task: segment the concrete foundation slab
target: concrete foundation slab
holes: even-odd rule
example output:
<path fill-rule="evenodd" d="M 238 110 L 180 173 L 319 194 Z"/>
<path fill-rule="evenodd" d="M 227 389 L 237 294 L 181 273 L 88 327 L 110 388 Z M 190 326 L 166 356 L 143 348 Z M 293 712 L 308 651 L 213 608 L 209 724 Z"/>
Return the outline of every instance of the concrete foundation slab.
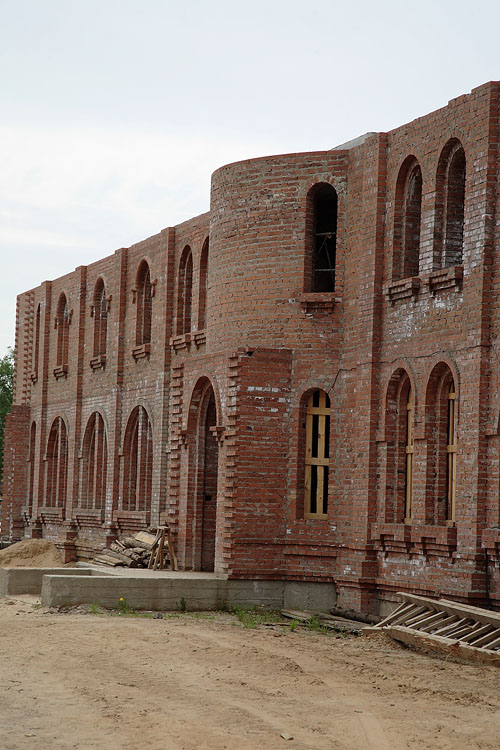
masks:
<path fill-rule="evenodd" d="M 40 594 L 42 586 L 42 580 L 44 575 L 51 574 L 56 574 L 59 576 L 91 576 L 92 570 L 69 568 L 2 568 L 0 571 L 0 597 L 23 594 Z"/>
<path fill-rule="evenodd" d="M 207 574 L 189 573 L 152 576 L 148 574 L 139 575 L 134 570 L 135 576 L 106 575 L 76 576 L 44 575 L 41 593 L 42 605 L 48 607 L 95 603 L 105 607 L 115 608 L 119 606 L 120 598 L 124 598 L 129 606 L 135 609 L 164 611 L 181 609 L 181 599 L 189 611 L 212 610 L 235 606 L 264 606 L 272 608 L 291 607 L 316 609 L 320 611 L 327 611 L 336 604 L 335 587 L 330 584 L 302 583 L 298 585 L 280 581 L 230 580 Z"/>

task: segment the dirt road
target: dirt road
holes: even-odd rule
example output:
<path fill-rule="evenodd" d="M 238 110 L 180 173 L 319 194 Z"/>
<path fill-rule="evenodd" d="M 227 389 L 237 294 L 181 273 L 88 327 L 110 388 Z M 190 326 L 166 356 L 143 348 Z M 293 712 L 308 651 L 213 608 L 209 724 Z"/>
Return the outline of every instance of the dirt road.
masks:
<path fill-rule="evenodd" d="M 338 638 L 312 632 L 276 628 L 245 629 L 232 615 L 218 615 L 213 618 L 191 615 L 154 619 L 73 613 L 52 614 L 34 606 L 35 598 L 0 599 L 0 747 L 4 750 L 54 750 L 74 748 L 81 750 L 249 749 L 330 750 L 498 750 L 500 733 L 500 669 L 447 663 L 401 649 L 396 645 L 354 637 Z"/>

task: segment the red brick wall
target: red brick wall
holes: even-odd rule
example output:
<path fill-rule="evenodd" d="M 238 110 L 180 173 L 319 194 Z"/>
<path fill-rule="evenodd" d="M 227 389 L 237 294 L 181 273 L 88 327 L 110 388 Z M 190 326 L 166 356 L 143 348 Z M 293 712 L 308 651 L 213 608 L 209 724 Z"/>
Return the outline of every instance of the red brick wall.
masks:
<path fill-rule="evenodd" d="M 210 211 L 18 297 L 16 403 L 30 409 L 24 428 L 8 434 L 7 446 L 27 450 L 30 422 L 37 422 L 33 513 L 25 531 L 59 539 L 73 534 L 80 554 L 87 554 L 107 537 L 167 518 L 172 527 L 181 567 L 212 567 L 233 576 L 336 582 L 340 605 L 374 610 L 402 589 L 500 604 L 500 456 L 499 343 L 500 328 L 499 83 L 491 83 L 389 133 L 371 134 L 353 146 L 324 152 L 267 157 L 226 165 L 213 174 Z M 328 393 L 331 403 L 330 468 L 328 519 L 303 518 L 304 403 L 306 395 L 317 388 Z M 455 522 L 445 525 L 435 478 L 434 376 L 447 368 L 453 377 L 457 396 L 457 481 Z M 413 504 L 411 524 L 393 512 L 394 459 L 396 434 L 387 417 L 389 383 L 406 372 L 415 398 Z M 153 486 L 147 511 L 131 513 L 122 508 L 123 441 L 129 416 L 137 405 L 145 407 L 153 427 Z M 318 183 L 332 184 L 338 195 L 336 291 L 311 295 L 311 192 Z M 466 160 L 463 260 L 459 267 L 436 268 L 442 248 L 443 183 L 442 166 L 447 144 L 461 142 Z M 106 506 L 94 514 L 80 507 L 85 428 L 95 410 L 101 412 L 107 431 L 108 456 Z M 411 265 L 411 278 L 401 279 L 399 224 L 402 216 L 398 186 L 402 165 L 412 162 L 422 170 L 419 263 Z M 50 425 L 58 415 L 66 421 L 69 438 L 68 496 L 64 512 L 52 514 L 44 505 L 44 458 Z M 136 348 L 137 269 L 147 260 L 153 284 L 151 347 Z M 93 296 L 97 279 L 103 278 L 109 302 L 107 351 L 104 366 L 93 367 Z M 68 376 L 55 378 L 57 332 L 54 323 L 57 300 L 64 290 L 72 310 Z M 188 245 L 193 257 L 191 331 L 179 323 L 179 269 Z M 41 304 L 38 376 L 33 378 L 36 310 Z M 216 502 L 204 508 L 203 497 L 217 482 Z M 206 406 L 213 390 L 216 409 L 207 422 Z M 209 236 L 208 265 L 201 252 Z"/>

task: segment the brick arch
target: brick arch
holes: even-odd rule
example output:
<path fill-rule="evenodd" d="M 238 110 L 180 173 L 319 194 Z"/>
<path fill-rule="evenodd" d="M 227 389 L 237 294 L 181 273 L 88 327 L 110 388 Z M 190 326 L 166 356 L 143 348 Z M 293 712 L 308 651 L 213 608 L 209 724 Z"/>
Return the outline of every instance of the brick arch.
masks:
<path fill-rule="evenodd" d="M 409 154 L 404 160 L 400 167 L 396 183 L 394 201 L 393 234 L 393 252 L 392 275 L 393 281 L 419 275 L 419 264 L 423 175 L 419 161 L 414 154 Z"/>
<path fill-rule="evenodd" d="M 53 419 L 46 444 L 45 461 L 44 505 L 48 507 L 64 508 L 66 504 L 67 494 L 68 466 L 68 426 L 64 417 L 60 415 Z"/>
<path fill-rule="evenodd" d="M 434 239 L 433 262 L 434 268 L 441 268 L 461 264 L 463 259 L 463 251 L 466 187 L 466 172 L 467 158 L 461 139 L 453 137 L 446 142 L 441 151 L 436 170 L 436 192 L 434 219 Z"/>
<path fill-rule="evenodd" d="M 198 310 L 198 330 L 202 330 L 206 328 L 208 280 L 209 256 L 209 237 L 207 236 L 203 243 L 200 255 L 199 272 L 199 287 Z"/>
<path fill-rule="evenodd" d="M 333 292 L 335 287 L 337 260 L 337 244 L 339 197 L 336 187 L 329 181 L 319 181 L 311 185 L 305 197 L 305 249 L 304 292 Z"/>
<path fill-rule="evenodd" d="M 459 404 L 458 379 L 447 361 L 439 361 L 432 367 L 427 381 L 425 403 L 425 435 L 427 448 L 425 517 L 428 524 L 442 525 L 455 519 L 454 500 L 454 488 L 456 468 L 456 459 L 450 450 L 452 442 L 455 446 L 453 454 L 456 450 L 456 435 L 458 427 Z"/>
<path fill-rule="evenodd" d="M 386 475 L 384 513 L 385 521 L 391 523 L 402 523 L 411 519 L 411 511 L 413 491 L 413 447 L 415 420 L 415 389 L 413 380 L 406 368 L 401 366 L 396 368 L 389 379 L 387 385 L 384 403 L 385 420 L 384 431 L 384 436 L 386 444 Z"/>
<path fill-rule="evenodd" d="M 107 341 L 108 297 L 106 293 L 106 285 L 103 277 L 99 276 L 95 283 L 92 300 L 92 309 L 94 322 L 93 343 L 93 357 L 102 357 L 106 355 Z"/>
<path fill-rule="evenodd" d="M 189 403 L 187 418 L 188 447 L 187 462 L 186 534 L 186 557 L 194 569 L 214 570 L 216 559 L 217 518 L 220 458 L 219 453 L 219 436 L 216 428 L 220 423 L 220 399 L 213 380 L 206 375 L 199 377 L 193 389 Z"/>
<path fill-rule="evenodd" d="M 193 254 L 190 245 L 186 245 L 181 254 L 178 267 L 177 278 L 176 330 L 177 335 L 183 335 L 189 333 L 192 328 L 192 304 L 194 261 Z"/>
<path fill-rule="evenodd" d="M 136 314 L 136 346 L 143 346 L 151 343 L 152 321 L 152 310 L 153 288 L 151 266 L 150 262 L 147 258 L 143 257 L 138 264 L 137 269 L 135 282 Z"/>
<path fill-rule="evenodd" d="M 88 418 L 82 443 L 81 459 L 80 488 L 78 500 L 78 506 L 85 509 L 96 510 L 101 510 L 105 507 L 107 479 L 108 456 L 106 423 L 100 411 L 96 410 Z"/>
<path fill-rule="evenodd" d="M 62 372 L 59 374 L 65 374 L 68 368 L 69 348 L 69 330 L 72 314 L 69 303 L 69 298 L 65 291 L 60 292 L 56 308 L 55 325 L 57 332 L 57 347 L 56 360 L 57 368 Z"/>
<path fill-rule="evenodd" d="M 129 416 L 124 435 L 122 455 L 121 490 L 121 510 L 132 512 L 144 512 L 149 513 L 151 509 L 152 485 L 153 450 L 153 437 L 152 424 L 148 413 L 145 407 L 140 404 L 134 407 Z"/>

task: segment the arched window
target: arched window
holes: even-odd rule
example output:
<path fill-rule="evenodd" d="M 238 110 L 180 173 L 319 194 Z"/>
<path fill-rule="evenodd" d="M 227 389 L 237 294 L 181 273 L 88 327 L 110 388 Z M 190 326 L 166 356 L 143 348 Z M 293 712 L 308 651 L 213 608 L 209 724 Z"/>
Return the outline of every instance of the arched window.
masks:
<path fill-rule="evenodd" d="M 454 266 L 462 264 L 463 248 L 465 191 L 466 169 L 465 152 L 460 142 L 456 139 L 451 139 L 443 149 L 439 162 L 436 180 L 435 242 L 434 261 L 435 268 Z"/>
<path fill-rule="evenodd" d="M 443 363 L 434 368 L 428 383 L 426 403 L 427 467 L 427 491 L 426 522 L 440 525 L 455 522 L 456 469 L 457 451 L 457 416 L 455 383 L 450 369 Z"/>
<path fill-rule="evenodd" d="M 61 508 L 65 506 L 66 501 L 68 458 L 68 445 L 66 425 L 64 421 L 61 417 L 57 417 L 54 421 L 50 431 L 47 445 L 46 466 L 45 506 L 50 507 Z"/>
<path fill-rule="evenodd" d="M 107 443 L 106 432 L 103 417 L 99 412 L 94 412 L 88 422 L 84 437 L 83 448 L 83 458 L 81 478 L 80 497 L 80 508 L 98 510 L 104 508 L 106 495 L 107 449 Z"/>
<path fill-rule="evenodd" d="M 203 245 L 200 258 L 199 296 L 198 317 L 198 330 L 203 330 L 206 326 L 206 314 L 207 296 L 208 274 L 209 248 L 209 238 L 207 237 Z"/>
<path fill-rule="evenodd" d="M 191 332 L 192 300 L 193 259 L 190 247 L 186 246 L 183 251 L 179 265 L 178 280 L 177 309 L 177 326 L 176 331 L 177 335 L 181 335 Z"/>
<path fill-rule="evenodd" d="M 136 330 L 136 345 L 139 346 L 149 344 L 151 340 L 152 314 L 152 287 L 150 269 L 147 261 L 143 260 L 140 265 L 137 273 L 136 286 L 135 290 L 136 294 L 137 311 Z"/>
<path fill-rule="evenodd" d="M 107 327 L 108 303 L 103 279 L 99 278 L 96 283 L 94 291 L 93 302 L 94 331 L 93 350 L 93 358 L 103 358 L 106 356 L 107 340 Z"/>
<path fill-rule="evenodd" d="M 29 457 L 28 492 L 28 512 L 30 516 L 33 505 L 34 491 L 35 467 L 36 447 L 36 422 L 32 422 L 30 430 Z"/>
<path fill-rule="evenodd" d="M 34 384 L 38 380 L 39 372 L 39 360 L 40 338 L 41 309 L 41 306 L 42 305 L 38 304 L 35 316 L 34 332 L 33 349 L 33 367 L 31 375 L 31 379 Z"/>
<path fill-rule="evenodd" d="M 337 193 L 333 186 L 327 183 L 319 183 L 312 188 L 308 196 L 308 200 L 306 234 L 308 243 L 307 254 L 310 260 L 310 268 L 306 268 L 305 291 L 329 293 L 335 291 L 336 275 L 337 217 L 338 211 L 338 202 Z"/>
<path fill-rule="evenodd" d="M 61 293 L 58 302 L 55 323 L 57 330 L 57 365 L 55 373 L 56 377 L 67 374 L 68 370 L 69 331 L 71 315 L 65 293 Z"/>
<path fill-rule="evenodd" d="M 327 518 L 328 512 L 328 498 L 330 427 L 330 400 L 327 394 L 321 390 L 314 390 L 307 399 L 305 413 L 305 444 L 304 467 L 304 518 L 321 519 Z"/>
<path fill-rule="evenodd" d="M 404 162 L 400 170 L 396 186 L 393 246 L 393 281 L 419 275 L 419 261 L 422 189 L 422 172 L 417 160 L 413 156 L 409 156 Z"/>
<path fill-rule="evenodd" d="M 152 480 L 153 450 L 152 432 L 150 420 L 144 407 L 138 406 L 133 411 L 128 421 L 125 435 L 123 457 L 123 478 L 122 509 L 126 511 L 140 511 L 149 510 L 151 506 Z"/>
<path fill-rule="evenodd" d="M 385 420 L 386 424 L 387 452 L 386 490 L 385 497 L 385 521 L 391 523 L 410 523 L 412 514 L 413 483 L 414 419 L 414 394 L 408 374 L 402 369 L 398 369 L 393 375 L 389 383 L 387 392 Z"/>

